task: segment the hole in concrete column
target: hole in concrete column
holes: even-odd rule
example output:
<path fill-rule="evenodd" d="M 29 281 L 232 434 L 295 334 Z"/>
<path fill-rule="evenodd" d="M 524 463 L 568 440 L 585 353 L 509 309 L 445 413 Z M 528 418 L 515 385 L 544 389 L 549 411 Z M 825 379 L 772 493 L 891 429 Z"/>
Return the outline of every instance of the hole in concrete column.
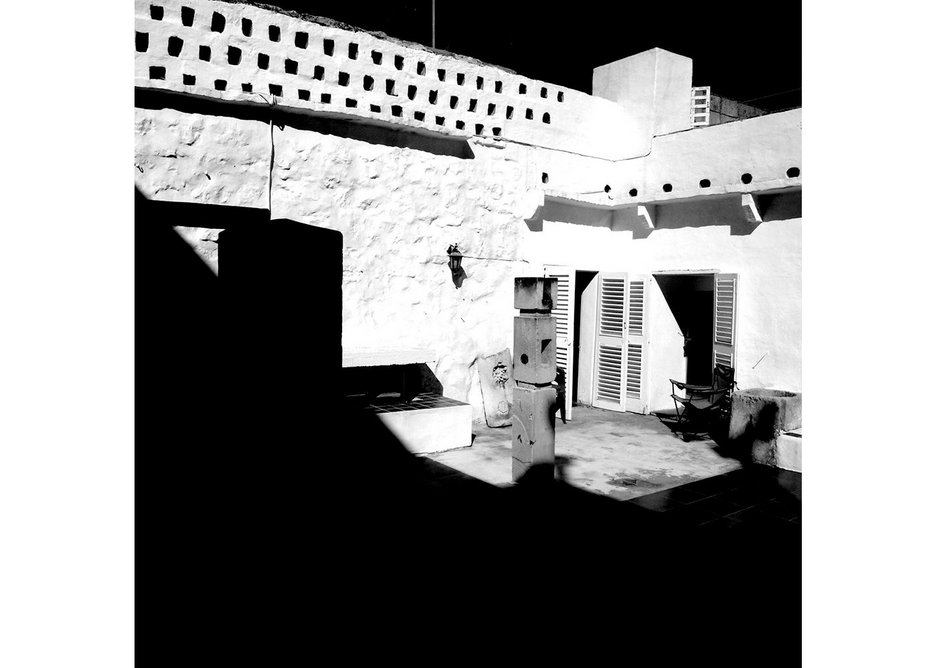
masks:
<path fill-rule="evenodd" d="M 492 133 L 496 136 L 500 136 L 501 132 L 501 128 L 499 127 L 493 127 L 492 129 Z"/>
<path fill-rule="evenodd" d="M 276 96 L 282 96 L 282 86 L 275 84 L 268 84 L 270 94 Z"/>
<path fill-rule="evenodd" d="M 290 74 L 296 75 L 298 71 L 298 62 L 290 59 L 285 59 L 285 73 Z"/>
<path fill-rule="evenodd" d="M 501 93 L 502 91 L 502 82 L 500 81 L 496 81 L 495 84 L 495 92 L 497 93 Z"/>
<path fill-rule="evenodd" d="M 391 79 L 386 79 L 385 86 L 386 94 L 394 96 L 396 95 L 395 90 L 395 81 Z"/>
<path fill-rule="evenodd" d="M 457 107 L 458 101 L 458 97 L 456 96 L 450 96 L 450 103 L 449 105 L 451 109 L 455 109 Z"/>
<path fill-rule="evenodd" d="M 195 75 L 183 74 L 183 85 L 196 85 L 196 79 Z"/>
<path fill-rule="evenodd" d="M 464 85 L 465 77 L 464 73 L 457 73 L 456 81 L 458 85 Z"/>
<path fill-rule="evenodd" d="M 168 43 L 167 50 L 169 55 L 175 57 L 179 56 L 182 49 L 184 43 L 182 39 L 173 36 L 169 38 Z"/>
<path fill-rule="evenodd" d="M 661 189 L 665 192 L 671 192 L 673 188 L 672 184 L 668 183 L 665 183 Z"/>
<path fill-rule="evenodd" d="M 257 62 L 258 68 L 266 70 L 269 66 L 269 56 L 263 53 L 259 53 Z"/>
<path fill-rule="evenodd" d="M 786 173 L 787 177 L 791 178 L 795 178 L 799 176 L 800 172 L 799 168 L 795 167 L 792 167 L 788 169 Z"/>
<path fill-rule="evenodd" d="M 370 107 L 370 111 L 374 113 L 379 113 L 381 112 L 381 108 L 380 106 L 375 104 L 371 104 Z"/>
<path fill-rule="evenodd" d="M 489 103 L 488 106 L 487 111 L 488 115 L 494 115 L 496 111 L 496 104 L 492 103 Z"/>
<path fill-rule="evenodd" d="M 525 112 L 525 118 L 529 120 L 532 120 L 534 116 L 533 111 L 531 108 L 527 108 Z"/>
<path fill-rule="evenodd" d="M 365 75 L 363 78 L 363 86 L 364 90 L 369 91 L 373 89 L 374 80 L 371 76 Z"/>
<path fill-rule="evenodd" d="M 302 89 L 298 89 L 298 97 L 300 100 L 304 100 L 306 101 L 310 100 L 310 91 L 308 90 Z"/>
<path fill-rule="evenodd" d="M 330 39 L 323 39 L 323 49 L 324 55 L 332 56 L 334 52 L 334 40 Z"/>
<path fill-rule="evenodd" d="M 353 108 L 357 107 L 357 101 L 354 99 L 350 98 L 346 98 L 345 105 L 345 106 L 349 108 Z"/>
<path fill-rule="evenodd" d="M 221 79 L 216 79 L 214 82 L 214 89 L 222 91 L 226 90 L 227 82 Z"/>
<path fill-rule="evenodd" d="M 414 85 L 409 85 L 407 95 L 409 100 L 414 100 L 417 93 L 417 87 Z"/>
<path fill-rule="evenodd" d="M 741 177 L 741 181 L 743 184 L 747 184 L 751 183 L 752 179 L 752 175 L 749 173 L 744 173 Z"/>
<path fill-rule="evenodd" d="M 322 80 L 324 77 L 324 66 L 315 66 L 314 71 L 313 78 L 317 80 Z"/>
<path fill-rule="evenodd" d="M 421 111 L 418 111 L 414 112 L 414 119 L 418 121 L 423 121 L 425 117 L 425 113 Z"/>
<path fill-rule="evenodd" d="M 511 118 L 512 120 L 514 108 L 511 106 L 507 106 L 506 109 L 506 118 L 510 120 Z"/>
<path fill-rule="evenodd" d="M 469 112 L 475 112 L 476 110 L 477 104 L 477 100 L 475 99 L 470 99 L 468 109 Z"/>
<path fill-rule="evenodd" d="M 437 125 L 442 126 L 444 125 L 445 119 L 444 117 L 440 116 L 436 116 L 435 119 Z"/>
<path fill-rule="evenodd" d="M 709 179 L 701 179 L 699 183 L 700 188 L 708 188 L 712 185 Z"/>
<path fill-rule="evenodd" d="M 248 93 L 252 92 L 252 84 L 250 83 L 242 83 L 241 85 L 242 91 Z"/>
<path fill-rule="evenodd" d="M 349 74 L 345 72 L 339 72 L 338 80 L 338 84 L 342 86 L 348 86 L 350 78 Z"/>
<path fill-rule="evenodd" d="M 455 124 L 456 129 L 463 130 L 465 127 L 465 122 L 461 120 L 457 120 Z"/>
<path fill-rule="evenodd" d="M 210 61 L 211 57 L 211 50 L 209 46 L 203 45 L 199 45 L 199 59 L 206 62 Z"/>
<path fill-rule="evenodd" d="M 548 94 L 547 89 L 546 87 L 542 87 L 541 90 L 541 97 L 543 98 L 547 98 Z"/>
<path fill-rule="evenodd" d="M 638 194 L 638 190 L 635 188 L 633 188 L 629 190 L 629 195 L 632 197 L 636 197 Z"/>
<path fill-rule="evenodd" d="M 382 61 L 382 53 L 372 49 L 371 54 L 372 62 L 376 65 L 380 65 Z"/>
<path fill-rule="evenodd" d="M 518 93 L 521 94 L 526 94 L 527 90 L 527 88 L 526 84 L 521 83 L 518 87 Z"/>
<path fill-rule="evenodd" d="M 135 39 L 136 51 L 141 52 L 146 52 L 148 48 L 148 33 L 136 32 L 135 35 Z"/>
<path fill-rule="evenodd" d="M 546 184 L 549 183 L 549 177 L 548 173 L 544 172 L 543 172 L 541 177 L 542 183 Z"/>
<path fill-rule="evenodd" d="M 244 36 L 251 36 L 252 32 L 252 20 L 247 18 L 242 18 L 241 23 L 241 31 Z"/>
<path fill-rule="evenodd" d="M 393 105 L 391 108 L 391 112 L 393 116 L 398 117 L 402 116 L 402 107 L 399 105 Z"/>
<path fill-rule="evenodd" d="M 232 65 L 238 65 L 241 61 L 242 52 L 238 47 L 228 46 L 228 63 Z"/>
<path fill-rule="evenodd" d="M 475 135 L 479 135 L 483 134 L 484 128 L 483 124 L 476 124 L 475 127 Z"/>
<path fill-rule="evenodd" d="M 432 89 L 429 93 L 428 97 L 430 105 L 431 104 L 436 104 L 437 98 L 437 91 Z"/>
<path fill-rule="evenodd" d="M 331 95 L 328 93 L 324 93 L 320 94 L 320 99 L 321 103 L 327 104 L 331 102 Z"/>
<path fill-rule="evenodd" d="M 268 25 L 268 37 L 270 41 L 275 42 L 280 42 L 280 30 L 279 26 L 273 25 Z"/>
<path fill-rule="evenodd" d="M 402 70 L 404 66 L 404 59 L 401 55 L 396 55 L 394 60 L 396 69 L 398 70 Z"/>
<path fill-rule="evenodd" d="M 294 38 L 294 43 L 297 48 L 306 49 L 308 45 L 308 33 L 300 31 L 296 31 Z"/>
<path fill-rule="evenodd" d="M 549 346 L 552 340 L 553 339 L 542 339 L 541 342 L 541 353 L 545 352 L 546 350 Z"/>
<path fill-rule="evenodd" d="M 520 358 L 522 364 L 526 365 L 528 363 L 529 359 L 527 355 L 526 354 L 522 354 Z"/>
<path fill-rule="evenodd" d="M 446 71 L 444 68 L 440 68 L 437 70 L 437 74 L 440 81 L 445 81 L 446 77 Z"/>
<path fill-rule="evenodd" d="M 215 11 L 212 16 L 211 25 L 211 30 L 215 32 L 223 32 L 225 27 L 225 19 L 223 15 Z"/>
<path fill-rule="evenodd" d="M 557 94 L 557 101 L 560 102 L 564 102 L 564 92 L 562 91 L 558 91 Z"/>
<path fill-rule="evenodd" d="M 151 66 L 149 69 L 149 78 L 155 80 L 165 80 L 165 67 L 161 67 Z"/>
<path fill-rule="evenodd" d="M 484 86 L 484 78 L 480 76 L 476 79 L 477 90 L 482 90 Z"/>
<path fill-rule="evenodd" d="M 425 75 L 426 67 L 424 62 L 420 61 L 418 61 L 417 66 L 417 74 L 420 75 Z"/>
<path fill-rule="evenodd" d="M 358 45 L 354 43 L 349 43 L 348 48 L 348 57 L 351 59 L 357 59 L 358 53 Z"/>
<path fill-rule="evenodd" d="M 549 113 L 544 113 L 542 119 L 543 123 L 548 124 L 551 122 L 550 115 Z"/>
<path fill-rule="evenodd" d="M 194 22 L 194 18 L 195 14 L 194 8 L 183 6 L 181 9 L 181 21 L 184 26 L 192 26 Z"/>
<path fill-rule="evenodd" d="M 150 13 L 151 19 L 159 21 L 163 19 L 164 11 L 163 6 L 150 5 Z"/>

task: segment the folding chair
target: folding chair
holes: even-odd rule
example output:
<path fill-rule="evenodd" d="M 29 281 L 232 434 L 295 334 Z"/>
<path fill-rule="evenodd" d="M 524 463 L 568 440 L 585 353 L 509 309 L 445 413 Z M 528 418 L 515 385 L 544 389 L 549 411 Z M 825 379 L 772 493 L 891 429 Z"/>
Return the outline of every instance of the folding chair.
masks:
<path fill-rule="evenodd" d="M 728 419 L 731 407 L 731 395 L 736 386 L 734 378 L 734 369 L 717 363 L 713 373 L 713 382 L 710 386 L 693 385 L 670 379 L 672 386 L 672 397 L 675 403 L 677 426 L 683 433 L 684 441 L 694 425 L 710 428 L 714 419 Z M 677 395 L 678 389 L 683 392 L 684 396 Z"/>

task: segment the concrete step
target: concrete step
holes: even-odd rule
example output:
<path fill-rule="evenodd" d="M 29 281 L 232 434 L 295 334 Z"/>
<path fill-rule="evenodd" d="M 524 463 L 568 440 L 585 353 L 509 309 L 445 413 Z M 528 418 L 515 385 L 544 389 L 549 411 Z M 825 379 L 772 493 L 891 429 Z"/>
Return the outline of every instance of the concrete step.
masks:
<path fill-rule="evenodd" d="M 403 444 L 411 453 L 430 453 L 472 446 L 472 409 L 470 404 L 439 396 L 428 396 L 423 395 L 410 402 L 376 403 L 368 407 Z"/>

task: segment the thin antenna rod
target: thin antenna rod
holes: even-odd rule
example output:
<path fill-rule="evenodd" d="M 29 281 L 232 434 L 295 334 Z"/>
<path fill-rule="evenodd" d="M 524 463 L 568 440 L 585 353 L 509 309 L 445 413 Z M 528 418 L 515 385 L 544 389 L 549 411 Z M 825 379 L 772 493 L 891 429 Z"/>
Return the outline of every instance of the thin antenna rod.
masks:
<path fill-rule="evenodd" d="M 432 0 L 431 4 L 432 6 L 431 11 L 432 29 L 431 44 L 432 48 L 436 48 L 435 32 L 436 34 L 436 4 L 435 0 Z"/>

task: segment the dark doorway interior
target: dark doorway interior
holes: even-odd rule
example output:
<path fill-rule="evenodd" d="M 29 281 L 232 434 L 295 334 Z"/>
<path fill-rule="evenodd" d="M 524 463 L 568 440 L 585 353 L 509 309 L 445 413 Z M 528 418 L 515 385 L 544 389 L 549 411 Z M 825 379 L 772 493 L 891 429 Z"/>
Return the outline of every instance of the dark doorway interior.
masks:
<path fill-rule="evenodd" d="M 656 274 L 655 277 L 684 337 L 684 354 L 687 364 L 686 383 L 706 385 L 712 383 L 713 358 L 713 313 L 714 285 L 713 274 Z"/>
<path fill-rule="evenodd" d="M 575 406 L 579 402 L 578 386 L 581 364 L 579 363 L 580 357 L 581 335 L 582 328 L 580 326 L 583 314 L 582 301 L 584 291 L 588 288 L 597 275 L 596 271 L 575 271 L 575 299 L 574 306 L 575 314 L 573 328 L 574 349 L 572 353 L 572 359 L 576 361 L 573 366 L 573 376 L 571 380 L 572 402 Z M 595 318 L 594 310 L 590 309 L 587 317 Z"/>

